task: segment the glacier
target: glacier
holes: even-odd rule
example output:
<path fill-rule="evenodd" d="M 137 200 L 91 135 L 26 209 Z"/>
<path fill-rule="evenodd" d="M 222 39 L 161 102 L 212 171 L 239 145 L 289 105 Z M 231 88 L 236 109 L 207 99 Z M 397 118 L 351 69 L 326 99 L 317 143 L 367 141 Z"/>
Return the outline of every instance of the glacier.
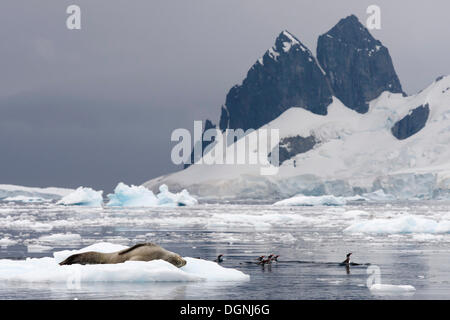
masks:
<path fill-rule="evenodd" d="M 306 137 L 313 136 L 318 142 L 311 150 L 298 154 L 282 163 L 276 176 L 263 176 L 259 174 L 261 165 L 195 164 L 184 170 L 150 180 L 143 185 L 153 191 L 161 184 L 165 184 L 175 191 L 187 189 L 198 198 L 219 201 L 241 200 L 241 199 L 273 202 L 300 194 L 307 196 L 332 195 L 338 197 L 347 197 L 356 195 L 371 194 L 373 201 L 380 197 L 384 200 L 427 199 L 448 199 L 450 195 L 450 124 L 450 76 L 445 76 L 436 80 L 427 88 L 414 95 L 406 96 L 385 91 L 377 98 L 369 102 L 369 111 L 363 115 L 350 109 L 334 96 L 327 115 L 318 115 L 301 108 L 292 107 L 260 129 L 280 129 L 280 138 L 301 136 Z M 427 105 L 430 109 L 425 127 L 406 139 L 400 140 L 393 135 L 392 128 L 419 107 Z M 251 143 L 253 139 L 248 139 L 249 149 L 252 153 L 258 146 Z M 235 142 L 226 148 L 224 155 L 231 149 L 235 150 Z M 247 135 L 257 134 L 258 130 Z"/>

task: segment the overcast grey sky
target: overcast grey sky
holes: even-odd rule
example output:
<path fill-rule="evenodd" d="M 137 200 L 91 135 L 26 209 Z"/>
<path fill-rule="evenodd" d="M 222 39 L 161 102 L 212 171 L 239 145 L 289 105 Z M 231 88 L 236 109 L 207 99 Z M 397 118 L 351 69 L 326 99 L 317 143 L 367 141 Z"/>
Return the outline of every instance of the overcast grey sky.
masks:
<path fill-rule="evenodd" d="M 83 185 L 110 191 L 118 181 L 137 184 L 177 169 L 170 163 L 170 134 L 174 128 L 192 128 L 194 120 L 209 118 L 216 122 L 227 92 L 235 84 L 240 83 L 251 65 L 270 47 L 281 30 L 288 29 L 315 53 L 317 37 L 349 14 L 356 14 L 363 23 L 367 20 L 366 9 L 371 3 L 381 6 L 382 29 L 371 33 L 388 47 L 405 92 L 411 94 L 429 85 L 437 76 L 450 73 L 449 48 L 450 4 L 448 0 L 419 1 L 351 0 L 280 0 L 276 1 L 254 0 L 179 0 L 175 1 L 121 0 L 39 0 L 1 0 L 0 20 L 0 182 L 33 186 L 51 186 L 75 187 Z M 82 12 L 82 30 L 66 29 L 66 7 L 72 4 L 80 5 Z"/>

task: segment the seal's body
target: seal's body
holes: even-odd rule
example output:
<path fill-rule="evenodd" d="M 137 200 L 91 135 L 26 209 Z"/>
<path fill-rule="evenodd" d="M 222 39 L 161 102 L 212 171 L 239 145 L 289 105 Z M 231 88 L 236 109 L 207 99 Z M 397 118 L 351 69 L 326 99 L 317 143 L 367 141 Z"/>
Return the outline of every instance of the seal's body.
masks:
<path fill-rule="evenodd" d="M 69 257 L 59 264 L 61 265 L 82 264 L 82 265 L 89 264 L 113 264 L 122 263 L 126 261 L 149 261 L 161 259 L 166 261 L 178 267 L 186 266 L 186 261 L 179 255 L 169 251 L 153 243 L 142 243 L 120 251 L 111 253 L 89 252 L 75 254 Z"/>

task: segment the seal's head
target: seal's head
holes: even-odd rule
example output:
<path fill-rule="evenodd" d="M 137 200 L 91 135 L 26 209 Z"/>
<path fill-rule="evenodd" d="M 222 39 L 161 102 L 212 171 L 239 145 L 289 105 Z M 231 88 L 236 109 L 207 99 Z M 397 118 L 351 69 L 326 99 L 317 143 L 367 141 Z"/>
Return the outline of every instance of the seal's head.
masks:
<path fill-rule="evenodd" d="M 185 266 L 187 262 L 182 257 L 177 254 L 174 254 L 169 257 L 168 257 L 167 261 L 172 264 L 179 268 Z"/>

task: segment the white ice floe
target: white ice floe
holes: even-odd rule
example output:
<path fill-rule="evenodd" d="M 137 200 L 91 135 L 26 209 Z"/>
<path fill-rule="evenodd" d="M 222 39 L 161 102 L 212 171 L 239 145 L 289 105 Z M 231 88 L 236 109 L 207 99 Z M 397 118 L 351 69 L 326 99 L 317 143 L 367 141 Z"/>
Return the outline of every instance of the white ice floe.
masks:
<path fill-rule="evenodd" d="M 417 233 L 421 233 L 425 234 L 429 233 L 434 234 L 441 234 L 450 233 L 450 220 L 446 220 L 436 221 L 432 219 L 409 215 L 390 219 L 376 219 L 364 221 L 360 221 L 353 224 L 345 229 L 344 232 L 351 233 L 387 234 Z"/>
<path fill-rule="evenodd" d="M 81 236 L 78 234 L 67 233 L 63 234 L 62 233 L 58 233 L 56 234 L 55 234 L 44 236 L 39 237 L 39 242 L 55 244 L 59 245 L 64 244 L 77 243 L 81 241 Z"/>
<path fill-rule="evenodd" d="M 183 190 L 179 193 L 171 193 L 166 185 L 162 185 L 159 187 L 160 193 L 155 196 L 152 191 L 143 186 L 135 186 L 133 185 L 129 186 L 123 183 L 119 183 L 115 189 L 114 194 L 108 194 L 109 201 L 107 205 L 112 207 L 116 206 L 123 207 L 144 207 L 165 206 L 169 206 L 173 207 L 178 206 L 187 206 L 194 205 L 198 203 L 194 197 L 190 196 L 187 190 Z"/>
<path fill-rule="evenodd" d="M 17 244 L 17 241 L 11 239 L 7 237 L 5 237 L 0 239 L 0 246 L 2 247 L 6 247 Z"/>
<path fill-rule="evenodd" d="M 91 188 L 83 187 L 79 187 L 73 192 L 67 195 L 60 200 L 57 204 L 68 205 L 84 206 L 97 207 L 102 206 L 103 202 L 103 191 L 96 191 Z"/>
<path fill-rule="evenodd" d="M 381 284 L 373 284 L 370 288 L 371 293 L 379 295 L 404 294 L 413 294 L 416 290 L 414 286 L 408 285 L 401 285 Z"/>
<path fill-rule="evenodd" d="M 77 252 L 93 251 L 106 252 L 113 252 L 127 247 L 108 243 L 98 243 L 77 251 L 54 252 L 54 257 L 48 257 L 36 259 L 19 260 L 0 260 L 0 281 L 43 282 L 73 282 L 78 280 L 82 283 L 87 282 L 167 282 L 190 281 L 249 281 L 249 276 L 236 269 L 225 268 L 213 262 L 186 257 L 187 265 L 182 268 L 178 268 L 163 260 L 156 260 L 147 262 L 137 261 L 130 261 L 119 264 L 81 265 L 73 265 L 61 266 L 57 263 L 67 256 Z"/>
<path fill-rule="evenodd" d="M 312 206 L 321 205 L 334 206 L 345 205 L 348 201 L 342 197 L 336 197 L 331 195 L 317 196 L 312 196 L 298 195 L 291 198 L 285 199 L 274 203 L 275 206 Z"/>

